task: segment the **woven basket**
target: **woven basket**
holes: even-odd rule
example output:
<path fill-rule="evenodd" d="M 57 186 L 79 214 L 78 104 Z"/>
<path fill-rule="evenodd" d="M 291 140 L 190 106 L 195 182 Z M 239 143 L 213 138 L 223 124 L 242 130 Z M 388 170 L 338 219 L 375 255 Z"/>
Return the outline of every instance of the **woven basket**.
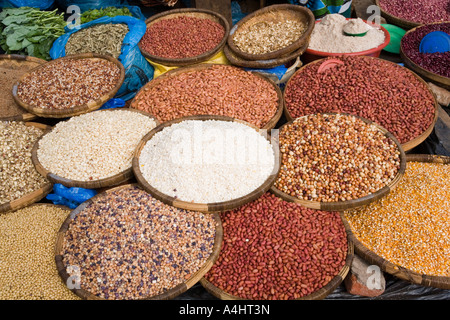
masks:
<path fill-rule="evenodd" d="M 369 263 L 377 265 L 385 272 L 403 280 L 416 284 L 429 287 L 434 287 L 444 289 L 450 289 L 450 277 L 424 275 L 394 264 L 388 261 L 371 251 L 361 242 L 357 238 L 353 233 L 349 224 L 345 217 L 344 213 L 341 213 L 341 217 L 343 221 L 349 238 L 354 244 L 356 253 Z M 439 156 L 435 155 L 417 154 L 407 155 L 407 161 L 434 163 L 450 164 L 450 157 Z"/>
<path fill-rule="evenodd" d="M 276 59 L 282 56 L 287 55 L 303 47 L 309 43 L 310 36 L 315 25 L 315 19 L 311 10 L 301 6 L 289 4 L 280 4 L 268 6 L 253 12 L 242 19 L 230 30 L 230 34 L 227 40 L 228 47 L 235 55 L 245 60 L 265 60 Z M 258 23 L 263 22 L 281 22 L 287 20 L 293 20 L 308 26 L 307 27 L 306 31 L 293 43 L 281 49 L 275 51 L 262 54 L 251 54 L 240 50 L 234 43 L 234 37 L 241 32 Z"/>
<path fill-rule="evenodd" d="M 304 45 L 297 50 L 291 53 L 281 56 L 277 58 L 266 60 L 247 60 L 243 59 L 230 50 L 229 46 L 227 44 L 224 48 L 224 53 L 227 58 L 231 64 L 236 66 L 250 68 L 257 68 L 266 69 L 271 68 L 285 64 L 295 59 L 300 56 L 307 50 L 308 44 Z"/>
<path fill-rule="evenodd" d="M 394 15 L 383 10 L 380 5 L 380 0 L 375 0 L 375 3 L 379 8 L 381 12 L 381 16 L 385 18 L 389 23 L 396 25 L 404 29 L 408 30 L 412 28 L 414 28 L 420 25 L 421 25 L 421 23 L 410 21 L 403 19 L 400 18 Z"/>
<path fill-rule="evenodd" d="M 431 82 L 448 90 L 450 90 L 450 78 L 434 73 L 423 68 L 414 62 L 406 55 L 402 49 L 402 45 L 400 45 L 400 55 L 405 65 L 406 66 L 426 80 Z M 410 33 L 414 32 L 423 26 L 418 26 L 406 32 L 405 36 Z M 443 24 L 440 22 L 438 23 L 431 23 L 434 24 Z M 446 24 L 450 23 L 448 20 Z M 403 41 L 403 37 L 402 39 L 401 41 Z"/>
<path fill-rule="evenodd" d="M 220 42 L 212 49 L 197 56 L 192 57 L 175 59 L 160 57 L 149 53 L 145 50 L 140 41 L 138 45 L 140 50 L 144 57 L 153 62 L 167 66 L 178 67 L 192 65 L 206 61 L 222 50 L 225 45 L 230 29 L 229 23 L 225 17 L 218 13 L 210 10 L 190 8 L 186 8 L 182 9 L 173 9 L 155 15 L 146 20 L 147 28 L 156 22 L 163 20 L 176 18 L 181 16 L 198 18 L 203 19 L 209 19 L 222 25 L 225 30 L 224 36 Z"/>
<path fill-rule="evenodd" d="M 96 100 L 89 103 L 71 108 L 59 110 L 60 109 L 49 109 L 41 108 L 27 104 L 20 99 L 17 94 L 17 90 L 19 82 L 14 85 L 13 90 L 13 96 L 15 100 L 21 107 L 38 116 L 46 118 L 65 118 L 83 114 L 98 109 L 115 95 L 121 87 L 125 77 L 125 70 L 123 65 L 116 59 L 110 56 L 91 53 L 85 53 L 83 54 L 79 54 L 67 56 L 53 60 L 42 65 L 35 69 L 44 68 L 49 64 L 56 63 L 62 59 L 80 59 L 107 60 L 112 62 L 120 68 L 120 77 L 114 89 L 107 94 Z M 27 74 L 22 77 L 23 79 Z"/>
<path fill-rule="evenodd" d="M 402 147 L 405 152 L 407 152 L 411 150 L 423 142 L 432 132 L 438 118 L 438 105 L 437 98 L 433 91 L 429 87 L 427 83 L 419 76 L 410 70 L 406 68 L 404 69 L 414 75 L 417 80 L 425 85 L 434 98 L 435 111 L 432 122 L 428 128 L 421 134 L 415 138 L 409 141 L 402 144 Z M 316 60 L 305 65 L 298 69 L 294 75 L 290 79 L 286 84 L 286 88 L 290 85 L 290 80 L 310 66 L 316 63 L 322 63 L 326 58 L 322 59 Z M 290 114 L 288 109 L 286 103 L 285 104 L 285 108 L 284 112 L 285 116 L 288 121 L 292 121 L 294 118 Z M 380 58 L 365 56 L 361 56 L 360 59 L 380 59 Z M 286 89 L 283 96 L 284 102 L 285 98 Z"/>
<path fill-rule="evenodd" d="M 139 159 L 142 150 L 150 139 L 151 140 L 155 134 L 174 124 L 189 120 L 203 120 L 201 121 L 214 120 L 236 122 L 241 123 L 258 130 L 258 128 L 241 120 L 223 116 L 214 116 L 201 115 L 197 116 L 185 117 L 166 122 L 158 126 L 145 136 L 137 147 L 135 153 L 133 160 L 133 167 L 134 173 L 139 184 L 149 193 L 155 198 L 167 204 L 178 208 L 206 213 L 215 213 L 235 209 L 260 197 L 269 190 L 276 180 L 280 167 L 280 155 L 276 143 L 271 141 L 272 146 L 275 156 L 275 168 L 272 173 L 261 186 L 245 196 L 232 200 L 216 203 L 195 203 L 180 200 L 165 194 L 153 187 L 144 177 L 141 171 Z"/>
<path fill-rule="evenodd" d="M 354 255 L 354 247 L 352 242 L 348 241 L 347 257 L 344 265 L 341 269 L 340 272 L 323 287 L 320 289 L 308 295 L 303 297 L 295 300 L 321 300 L 325 298 L 335 290 L 343 281 L 347 275 L 350 270 Z M 217 287 L 203 277 L 200 281 L 201 285 L 211 294 L 216 297 L 222 300 L 246 300 L 240 297 L 232 295 Z"/>
<path fill-rule="evenodd" d="M 210 269 L 217 260 L 219 255 L 223 237 L 223 230 L 221 220 L 219 214 L 214 214 L 214 219 L 216 223 L 216 231 L 213 249 L 211 254 L 203 266 L 188 279 L 182 283 L 160 295 L 142 298 L 142 300 L 170 300 L 183 293 L 196 284 Z M 65 233 L 68 231 L 70 224 L 77 214 L 81 212 L 89 205 L 98 199 L 103 197 L 108 194 L 132 186 L 138 186 L 135 184 L 130 184 L 110 189 L 102 193 L 100 193 L 83 203 L 74 210 L 71 213 L 62 225 L 58 233 L 55 251 L 55 259 L 58 272 L 63 282 L 66 283 L 70 276 L 67 272 L 63 262 L 63 246 Z M 79 289 L 70 289 L 79 297 L 86 300 L 105 300 L 81 288 Z"/>
<path fill-rule="evenodd" d="M 42 137 L 37 140 L 33 147 L 32 152 L 32 160 L 34 165 L 36 169 L 40 174 L 44 176 L 50 181 L 56 184 L 61 184 L 67 187 L 77 187 L 89 189 L 97 189 L 116 186 L 125 182 L 133 178 L 133 170 L 131 167 L 121 172 L 110 177 L 98 180 L 88 181 L 80 181 L 64 178 L 55 174 L 51 172 L 43 166 L 39 160 L 37 153 L 39 147 L 39 143 Z M 97 112 L 112 112 L 121 110 L 139 113 L 153 119 L 158 126 L 159 122 L 156 119 L 147 113 L 138 110 L 125 108 L 121 108 L 119 109 L 107 109 L 96 111 Z"/>
<path fill-rule="evenodd" d="M 3 213 L 20 209 L 28 206 L 41 200 L 48 194 L 52 191 L 53 184 L 49 182 L 40 188 L 32 192 L 25 195 L 20 198 L 6 203 L 0 204 L 0 215 Z M 26 122 L 25 125 L 28 126 L 32 126 L 43 130 L 44 134 L 50 131 L 51 127 L 40 123 Z"/>
<path fill-rule="evenodd" d="M 14 54 L 2 54 L 0 57 L 0 65 L 8 66 L 9 65 L 23 65 L 27 64 L 30 70 L 47 62 L 45 60 L 29 56 L 20 55 Z M 38 117 L 31 113 L 24 112 L 21 107 L 17 104 L 17 114 L 12 116 L 8 116 L 0 115 L 0 121 L 30 121 L 34 120 Z"/>
<path fill-rule="evenodd" d="M 149 89 L 159 85 L 162 80 L 172 77 L 176 77 L 181 74 L 185 73 L 205 70 L 215 65 L 216 64 L 209 64 L 205 63 L 196 65 L 183 67 L 168 71 L 157 78 L 149 82 L 141 88 L 134 98 L 131 103 L 131 108 L 136 108 L 140 100 L 139 96 L 140 96 L 141 91 L 145 91 Z M 258 77 L 263 79 L 271 84 L 277 93 L 278 97 L 278 105 L 277 110 L 273 116 L 261 129 L 273 129 L 281 118 L 283 114 L 284 108 L 284 102 L 283 95 L 278 85 L 277 85 L 270 79 L 262 75 L 257 72 L 253 72 L 254 75 Z M 232 66 L 226 66 L 229 68 L 237 68 Z"/>
<path fill-rule="evenodd" d="M 370 120 L 353 115 L 346 114 L 361 120 L 368 124 L 374 124 L 383 135 L 393 141 L 397 146 L 400 153 L 400 160 L 401 162 L 399 170 L 397 174 L 393 180 L 389 182 L 389 184 L 375 192 L 360 198 L 346 201 L 328 202 L 324 202 L 303 200 L 289 195 L 276 188 L 274 184 L 271 189 L 272 193 L 286 201 L 298 203 L 306 207 L 319 210 L 328 211 L 342 211 L 353 208 L 357 208 L 368 204 L 382 198 L 395 188 L 402 178 L 406 168 L 406 156 L 404 151 L 397 139 L 389 132 L 384 128 Z M 284 126 L 286 126 L 292 123 L 291 120 L 280 128 L 280 133 Z M 337 114 L 335 113 L 324 113 L 327 114 Z"/>

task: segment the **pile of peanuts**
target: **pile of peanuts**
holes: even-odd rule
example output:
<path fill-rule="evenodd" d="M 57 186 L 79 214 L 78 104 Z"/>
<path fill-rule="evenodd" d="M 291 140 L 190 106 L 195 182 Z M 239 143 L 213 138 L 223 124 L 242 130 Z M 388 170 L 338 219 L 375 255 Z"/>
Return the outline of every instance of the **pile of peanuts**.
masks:
<path fill-rule="evenodd" d="M 338 65 L 321 73 L 317 72 L 322 62 L 309 64 L 291 78 L 285 90 L 285 96 L 286 108 L 292 118 L 320 112 L 339 112 L 357 115 L 375 122 L 387 129 L 402 143 L 409 142 L 423 133 L 429 128 L 433 121 L 436 109 L 434 96 L 425 82 L 421 81 L 409 70 L 389 61 L 362 56 L 343 56 L 338 58 L 331 57 L 324 60 L 337 59 L 343 61 L 344 65 Z"/>
<path fill-rule="evenodd" d="M 223 65 L 215 65 L 208 68 L 195 71 L 185 72 L 159 80 L 156 85 L 151 84 L 143 89 L 132 102 L 131 107 L 140 110 L 145 111 L 155 116 L 161 123 L 182 117 L 202 114 L 221 115 L 238 118 L 261 128 L 271 120 L 277 111 L 279 100 L 278 94 L 271 83 L 266 80 L 251 73 L 235 67 Z"/>
<path fill-rule="evenodd" d="M 305 208 L 298 204 L 287 202 L 267 192 L 260 198 L 233 211 L 229 211 L 221 214 L 224 236 L 219 259 L 205 276 L 206 280 L 229 294 L 245 299 L 266 300 L 280 300 L 297 299 L 313 293 L 327 285 L 341 270 L 345 263 L 347 252 L 347 238 L 343 222 L 337 212 L 325 212 Z"/>
<path fill-rule="evenodd" d="M 400 150 L 393 140 L 387 137 L 373 124 L 369 124 L 354 116 L 339 114 L 318 114 L 301 117 L 287 124 L 281 129 L 279 137 L 280 152 L 282 156 L 280 173 L 274 187 L 287 194 L 298 199 L 325 202 L 347 201 L 363 197 L 375 192 L 389 184 L 396 176 L 400 168 Z"/>
<path fill-rule="evenodd" d="M 175 287 L 188 279 L 203 266 L 211 254 L 215 238 L 216 224 L 212 215 L 177 209 L 164 204 L 136 186 L 131 185 L 103 195 L 95 200 L 75 216 L 64 236 L 63 249 L 63 262 L 66 268 L 78 269 L 81 288 L 101 298 L 115 300 L 141 299 L 161 294 Z"/>
<path fill-rule="evenodd" d="M 147 27 L 147 30 L 141 41 L 141 45 L 144 50 L 152 55 L 164 58 L 174 59 L 178 59 L 195 57 L 214 49 L 222 40 L 225 34 L 225 28 L 220 24 L 210 19 L 184 16 L 180 16 L 173 18 L 162 19 L 153 23 Z"/>
<path fill-rule="evenodd" d="M 46 64 L 42 67 L 31 72 L 21 79 L 17 88 L 17 95 L 22 102 L 34 107 L 44 109 L 57 109 L 59 110 L 68 109 L 87 104 L 101 98 L 116 87 L 120 78 L 120 68 L 112 62 L 102 59 L 61 59 L 50 64 Z"/>

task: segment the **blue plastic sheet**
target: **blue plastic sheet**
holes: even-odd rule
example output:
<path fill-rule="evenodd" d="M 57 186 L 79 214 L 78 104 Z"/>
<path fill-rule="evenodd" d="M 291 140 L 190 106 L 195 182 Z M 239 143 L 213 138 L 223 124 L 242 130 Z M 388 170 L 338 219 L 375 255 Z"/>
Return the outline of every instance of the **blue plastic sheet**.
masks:
<path fill-rule="evenodd" d="M 277 76 L 277 77 L 280 81 L 286 73 L 288 69 L 283 65 L 278 66 L 273 68 L 264 69 L 250 68 L 244 68 L 245 70 L 250 71 L 256 72 L 265 73 L 271 74 Z"/>
<path fill-rule="evenodd" d="M 66 187 L 61 184 L 54 184 L 53 189 L 53 193 L 47 195 L 46 199 L 51 201 L 57 205 L 63 205 L 73 209 L 77 207 L 82 203 L 88 200 L 96 195 L 97 191 L 91 189 L 87 189 L 75 187 L 71 188 Z"/>
<path fill-rule="evenodd" d="M 13 8 L 22 7 L 31 7 L 38 8 L 41 10 L 46 10 L 52 8 L 55 2 L 54 0 L 1 0 L 0 3 L 0 8 L 15 7 Z"/>
<path fill-rule="evenodd" d="M 66 29 L 67 33 L 57 39 L 54 43 L 50 51 L 51 59 L 55 59 L 66 56 L 65 47 L 69 38 L 74 32 L 99 24 L 120 23 L 124 23 L 128 25 L 129 31 L 125 37 L 122 46 L 121 54 L 118 59 L 123 65 L 125 69 L 125 78 L 123 84 L 114 98 L 119 98 L 126 101 L 132 99 L 140 88 L 149 81 L 153 79 L 154 69 L 145 58 L 140 51 L 138 45 L 139 42 L 146 32 L 146 26 L 145 22 L 136 18 L 125 16 L 118 16 L 114 17 L 103 17 L 87 23 L 83 24 L 78 28 L 72 30 Z"/>
<path fill-rule="evenodd" d="M 232 1 L 231 4 L 232 23 L 233 25 L 235 24 L 239 21 L 247 15 L 241 11 L 241 8 L 238 2 L 236 1 Z"/>
<path fill-rule="evenodd" d="M 123 99 L 118 99 L 114 98 L 109 100 L 100 108 L 100 110 L 105 109 L 109 109 L 120 108 L 124 107 L 126 103 Z"/>

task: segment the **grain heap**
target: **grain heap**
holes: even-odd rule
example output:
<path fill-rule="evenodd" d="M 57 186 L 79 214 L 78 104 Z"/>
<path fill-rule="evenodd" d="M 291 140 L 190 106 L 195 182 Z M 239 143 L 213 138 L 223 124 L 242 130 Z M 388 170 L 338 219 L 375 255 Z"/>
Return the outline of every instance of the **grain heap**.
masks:
<path fill-rule="evenodd" d="M 340 14 L 329 14 L 316 24 L 312 32 L 308 48 L 309 49 L 317 51 L 333 53 L 350 53 L 359 52 L 375 48 L 382 44 L 385 40 L 385 36 L 383 31 L 367 24 L 360 18 L 348 20 Z M 348 36 L 344 34 L 344 29 L 347 33 L 349 30 L 353 34 L 363 33 L 367 30 L 367 34 L 361 37 Z"/>
<path fill-rule="evenodd" d="M 176 209 L 160 202 L 136 186 L 126 186 L 110 193 L 106 193 L 96 199 L 75 216 L 64 235 L 63 250 L 63 262 L 66 267 L 77 266 L 80 272 L 81 288 L 101 298 L 116 300 L 140 299 L 159 295 L 175 287 L 188 279 L 203 266 L 211 254 L 214 243 L 216 225 L 212 215 Z"/>
<path fill-rule="evenodd" d="M 215 65 L 205 69 L 186 72 L 159 80 L 156 84 L 150 83 L 148 87 L 140 92 L 132 103 L 131 107 L 147 112 L 155 116 L 160 122 L 164 122 L 187 116 L 206 114 L 211 115 L 223 115 L 246 121 L 261 128 L 265 126 L 276 114 L 279 101 L 277 92 L 272 84 L 266 80 L 251 73 L 232 66 Z"/>
<path fill-rule="evenodd" d="M 21 122 L 8 122 L 0 121 L 0 204 L 6 203 L 20 198 L 28 194 L 41 188 L 48 183 L 48 180 L 39 174 L 36 170 L 31 159 L 31 151 L 35 142 L 43 134 L 43 130 L 37 128 L 32 126 L 27 126 Z"/>
<path fill-rule="evenodd" d="M 31 106 L 43 109 L 67 109 L 93 102 L 107 94 L 117 86 L 120 78 L 120 68 L 112 62 L 101 59 L 67 59 L 63 58 L 50 63 L 27 74 L 19 83 L 17 89 L 17 96 L 23 102 Z"/>
<path fill-rule="evenodd" d="M 405 174 L 399 185 L 384 198 L 361 209 L 346 212 L 345 216 L 348 221 L 353 233 L 359 241 L 370 250 L 387 261 L 420 274 L 436 276 L 450 277 L 450 201 L 450 165 L 416 162 L 408 162 Z"/>
<path fill-rule="evenodd" d="M 171 59 L 178 59 L 195 57 L 214 49 L 221 41 L 225 34 L 225 30 L 223 26 L 217 22 L 208 19 L 184 16 L 162 19 L 149 25 L 146 32 L 141 41 L 142 48 L 151 55 Z"/>
<path fill-rule="evenodd" d="M 279 190 L 297 199 L 325 202 L 332 202 L 354 200 L 376 192 L 390 183 L 398 174 L 400 167 L 400 150 L 393 140 L 387 137 L 373 124 L 369 124 L 353 116 L 336 114 L 319 114 L 301 117 L 286 125 L 281 129 L 279 138 L 280 150 L 282 156 L 280 173 L 274 186 Z"/>
<path fill-rule="evenodd" d="M 223 244 L 217 261 L 204 278 L 228 294 L 245 299 L 286 300 L 304 297 L 324 287 L 340 272 L 345 263 L 348 243 L 344 226 L 337 212 L 327 212 L 309 209 L 297 204 L 285 201 L 267 192 L 260 198 L 235 210 L 226 212 L 221 214 L 224 232 Z"/>
<path fill-rule="evenodd" d="M 235 122 L 210 120 L 206 121 L 194 120 L 186 120 L 165 128 L 154 135 L 142 149 L 139 159 L 140 169 L 144 178 L 150 185 L 166 195 L 188 202 L 201 203 L 212 203 L 233 200 L 247 195 L 262 185 L 272 173 L 275 167 L 275 157 L 274 152 L 269 141 L 254 129 L 244 124 Z"/>
<path fill-rule="evenodd" d="M 287 47 L 300 38 L 307 29 L 307 26 L 299 22 L 291 20 L 284 20 L 286 21 L 274 22 L 263 21 L 250 26 L 247 30 L 243 30 L 236 33 L 233 38 L 234 43 L 238 49 L 246 53 L 253 54 L 263 54 L 273 52 Z"/>
<path fill-rule="evenodd" d="M 68 40 L 65 49 L 67 55 L 93 52 L 99 54 L 109 55 L 117 59 L 120 56 L 122 44 L 125 37 L 129 30 L 127 24 L 99 24 L 94 26 L 80 30 L 71 35 Z"/>
<path fill-rule="evenodd" d="M 75 300 L 80 299 L 69 290 L 61 280 L 56 269 L 54 254 L 57 233 L 70 211 L 51 205 L 38 204 L 0 216 L 0 300 Z"/>
<path fill-rule="evenodd" d="M 156 126 L 156 122 L 148 116 L 130 110 L 118 109 L 93 112 L 74 117 L 64 122 L 59 122 L 50 133 L 46 134 L 39 142 L 37 157 L 42 166 L 50 172 L 64 178 L 79 181 L 94 181 L 114 176 L 130 168 L 134 151 L 140 140 Z"/>

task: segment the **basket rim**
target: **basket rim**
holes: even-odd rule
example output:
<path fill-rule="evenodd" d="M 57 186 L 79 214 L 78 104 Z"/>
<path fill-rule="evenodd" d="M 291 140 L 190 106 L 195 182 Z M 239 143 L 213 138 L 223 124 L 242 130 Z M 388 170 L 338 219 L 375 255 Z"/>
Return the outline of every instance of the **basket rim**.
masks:
<path fill-rule="evenodd" d="M 337 275 L 330 280 L 326 285 L 314 292 L 306 296 L 294 300 L 319 300 L 323 299 L 334 291 L 344 280 L 347 275 L 350 271 L 352 262 L 355 254 L 353 242 L 349 240 L 351 239 L 347 233 L 347 249 L 345 263 Z M 200 280 L 200 284 L 204 287 L 207 292 L 211 294 L 217 298 L 224 300 L 246 300 L 244 298 L 232 295 L 221 289 L 216 286 L 211 282 L 204 277 Z M 343 222 L 341 216 L 341 220 L 343 224 Z"/>
<path fill-rule="evenodd" d="M 371 24 L 374 25 L 382 30 L 385 36 L 385 41 L 377 47 L 370 49 L 357 52 L 341 53 L 337 53 L 320 51 L 307 48 L 305 52 L 305 53 L 314 55 L 322 57 L 334 56 L 349 55 L 365 55 L 372 54 L 376 52 L 380 51 L 386 47 L 389 44 L 390 40 L 390 34 L 387 29 L 380 25 L 373 23 Z M 354 18 L 346 18 L 347 21 L 352 20 L 354 20 Z M 368 23 L 368 21 L 366 20 L 362 20 L 366 23 Z M 321 21 L 315 21 L 316 24 L 320 22 Z"/>
<path fill-rule="evenodd" d="M 417 74 L 411 70 L 407 68 L 403 67 L 405 71 L 411 73 L 415 78 L 417 80 L 425 86 L 428 91 L 432 96 L 434 100 L 434 106 L 435 110 L 432 122 L 428 128 L 418 136 L 411 140 L 401 144 L 405 152 L 409 151 L 421 143 L 430 135 L 434 128 L 436 122 L 438 118 L 438 105 L 437 98 L 435 94 L 424 80 Z M 321 63 L 330 57 L 326 57 L 321 59 L 316 60 L 304 65 L 297 70 L 290 78 L 287 82 L 285 89 L 283 93 L 284 104 L 285 108 L 284 113 L 289 122 L 295 119 L 291 115 L 286 102 L 286 95 L 287 89 L 290 85 L 291 80 L 297 75 L 304 71 L 307 67 L 317 63 Z M 383 61 L 384 63 L 388 63 L 401 67 L 397 65 L 397 64 L 387 60 L 376 57 L 368 56 L 353 56 L 354 58 L 359 59 L 375 59 Z"/>
<path fill-rule="evenodd" d="M 247 60 L 264 60 L 275 59 L 283 55 L 291 53 L 297 50 L 310 40 L 309 39 L 315 25 L 315 17 L 311 10 L 305 7 L 292 4 L 274 4 L 257 10 L 249 14 L 236 23 L 230 30 L 227 42 L 230 49 L 234 54 Z M 290 45 L 280 49 L 266 53 L 260 54 L 251 54 L 240 50 L 234 43 L 234 37 L 241 27 L 247 24 L 255 18 L 274 11 L 287 11 L 296 12 L 306 17 L 308 22 L 307 28 L 299 38 Z"/>
<path fill-rule="evenodd" d="M 403 28 L 410 29 L 423 24 L 423 23 L 411 21 L 404 19 L 394 15 L 393 14 L 386 11 L 380 6 L 380 0 L 375 0 L 375 5 L 380 9 L 381 15 L 385 17 L 387 19 L 386 20 L 390 21 L 394 24 L 399 26 Z"/>
<path fill-rule="evenodd" d="M 118 92 L 124 81 L 125 77 L 125 68 L 121 62 L 111 56 L 92 53 L 84 53 L 82 54 L 69 55 L 53 60 L 49 61 L 33 69 L 25 74 L 14 84 L 12 92 L 14 99 L 18 105 L 30 112 L 38 116 L 46 118 L 64 118 L 82 114 L 99 109 L 102 105 L 114 96 Z M 45 67 L 50 64 L 54 64 L 58 63 L 62 60 L 67 60 L 70 59 L 98 59 L 110 61 L 118 67 L 120 71 L 120 75 L 116 85 L 112 90 L 101 97 L 85 104 L 66 109 L 52 109 L 36 107 L 22 101 L 18 96 L 17 92 L 18 86 L 21 82 L 23 78 L 27 76 L 31 72 Z"/>
<path fill-rule="evenodd" d="M 354 234 L 348 221 L 345 217 L 345 212 L 341 212 L 341 217 L 346 229 L 349 238 L 354 244 L 355 248 L 355 252 L 370 263 L 378 264 L 383 271 L 396 277 L 409 282 L 429 287 L 434 287 L 444 289 L 450 289 L 450 277 L 440 276 L 433 276 L 419 273 L 395 264 L 383 258 L 367 248 Z M 450 157 L 441 155 L 419 154 L 406 154 L 407 162 L 416 162 L 439 163 L 445 165 L 450 165 Z"/>
<path fill-rule="evenodd" d="M 176 77 L 183 73 L 196 72 L 208 69 L 214 66 L 222 66 L 228 68 L 233 68 L 243 70 L 243 69 L 233 65 L 226 65 L 210 63 L 203 63 L 199 64 L 181 67 L 176 69 L 170 70 L 145 84 L 136 94 L 130 103 L 130 107 L 139 110 L 133 106 L 138 104 L 141 99 L 139 98 L 141 94 L 147 90 L 152 87 L 158 86 L 162 80 L 172 77 Z M 258 129 L 273 129 L 276 125 L 282 116 L 284 112 L 284 97 L 282 92 L 280 88 L 274 81 L 263 75 L 257 72 L 253 71 L 252 74 L 266 81 L 271 84 L 273 88 L 276 92 L 278 97 L 278 102 L 277 109 L 272 117 L 264 126 Z"/>
<path fill-rule="evenodd" d="M 109 177 L 90 181 L 82 181 L 65 178 L 53 173 L 46 168 L 44 166 L 40 161 L 37 152 L 38 152 L 40 140 L 48 133 L 52 132 L 53 129 L 40 137 L 35 143 L 31 152 L 32 161 L 37 171 L 53 183 L 63 184 L 66 187 L 77 187 L 89 189 L 94 189 L 110 187 L 117 185 L 126 181 L 133 177 L 133 172 L 132 167 L 126 169 L 121 172 Z M 159 121 L 151 115 L 142 111 L 129 108 L 114 108 L 112 109 L 105 109 L 93 111 L 94 112 L 115 112 L 113 111 L 133 112 L 141 114 L 155 121 L 156 125 L 159 125 Z"/>
<path fill-rule="evenodd" d="M 399 142 L 394 135 L 389 132 L 385 128 L 371 120 L 358 116 L 346 113 L 327 112 L 325 113 L 319 113 L 307 115 L 289 121 L 279 128 L 280 133 L 284 127 L 292 124 L 296 119 L 305 118 L 319 114 L 324 115 L 339 115 L 353 117 L 359 119 L 368 124 L 377 127 L 378 131 L 384 134 L 385 137 L 392 140 L 396 145 L 400 153 L 400 167 L 396 175 L 387 185 L 380 189 L 363 197 L 355 199 L 343 201 L 325 202 L 318 201 L 302 200 L 287 194 L 277 188 L 273 185 L 270 190 L 272 193 L 286 201 L 302 204 L 303 206 L 314 209 L 326 211 L 341 211 L 364 206 L 381 198 L 387 194 L 396 187 L 401 180 L 406 169 L 406 155 L 404 150 Z"/>
<path fill-rule="evenodd" d="M 242 59 L 236 55 L 231 50 L 227 44 L 224 48 L 224 53 L 228 60 L 233 65 L 241 67 L 254 68 L 260 68 L 264 69 L 272 68 L 289 62 L 290 61 L 294 60 L 301 55 L 306 52 L 308 46 L 307 42 L 305 45 L 300 47 L 299 49 L 287 54 L 280 56 L 281 57 L 265 60 L 246 60 Z"/>
<path fill-rule="evenodd" d="M 33 69 L 40 65 L 44 64 L 48 61 L 42 59 L 31 56 L 16 54 L 0 54 L 0 66 L 3 62 L 1 61 L 12 60 L 19 62 L 29 62 L 36 63 L 38 66 L 31 68 L 28 72 Z M 30 121 L 35 120 L 38 116 L 30 112 L 11 116 L 0 116 L 0 121 Z"/>
<path fill-rule="evenodd" d="M 197 8 L 182 8 L 178 9 L 173 9 L 156 14 L 145 20 L 148 31 L 148 26 L 153 23 L 171 16 L 177 16 L 182 15 L 185 13 L 200 13 L 211 16 L 219 21 L 218 23 L 224 27 L 224 35 L 220 42 L 212 49 L 197 56 L 185 58 L 165 58 L 148 53 L 142 46 L 142 41 L 139 41 L 138 46 L 143 56 L 150 61 L 168 66 L 176 66 L 180 67 L 199 63 L 199 62 L 207 60 L 222 50 L 226 42 L 230 29 L 229 21 L 221 14 L 212 10 Z"/>
<path fill-rule="evenodd" d="M 210 255 L 204 265 L 199 268 L 191 277 L 184 282 L 159 295 L 154 296 L 150 296 L 134 300 L 170 300 L 183 293 L 196 284 L 203 275 L 207 273 L 214 263 L 217 261 L 222 243 L 223 237 L 223 230 L 220 215 L 217 213 L 212 215 L 215 222 L 215 233 L 214 244 Z M 144 191 L 146 191 L 138 184 L 133 183 L 115 187 L 98 194 L 79 205 L 77 208 L 73 209 L 61 226 L 57 235 L 55 250 L 55 260 L 57 267 L 58 273 L 62 281 L 66 284 L 69 277 L 63 262 L 64 254 L 63 256 L 62 248 L 64 241 L 64 236 L 73 220 L 76 215 L 84 210 L 87 206 L 115 191 L 128 188 L 135 186 Z M 78 289 L 69 289 L 82 299 L 89 300 L 108 300 L 99 297 L 82 288 Z"/>
<path fill-rule="evenodd" d="M 253 125 L 241 120 L 235 118 L 224 116 L 198 115 L 192 116 L 184 117 L 165 122 L 156 127 L 143 138 L 137 147 L 133 159 L 133 172 L 139 184 L 149 193 L 155 198 L 166 204 L 182 209 L 197 211 L 204 213 L 216 213 L 234 209 L 254 200 L 258 198 L 266 192 L 270 190 L 271 186 L 275 183 L 279 173 L 281 160 L 277 142 L 268 136 L 267 138 L 274 152 L 275 163 L 272 172 L 260 186 L 248 194 L 238 198 L 226 201 L 213 203 L 195 203 L 181 200 L 167 195 L 152 186 L 144 177 L 140 167 L 140 157 L 142 150 L 145 146 L 153 137 L 157 133 L 168 127 L 178 123 L 190 120 L 195 120 L 204 121 L 213 120 L 233 122 L 238 122 L 256 130 L 257 131 L 262 130 Z"/>
<path fill-rule="evenodd" d="M 48 194 L 52 191 L 53 184 L 49 181 L 40 188 L 24 195 L 21 198 L 9 201 L 4 203 L 0 203 L 0 215 L 26 207 L 32 205 L 41 200 Z M 43 135 L 50 131 L 51 131 L 52 127 L 41 123 L 33 122 L 23 122 L 27 126 L 32 126 L 43 130 Z"/>

